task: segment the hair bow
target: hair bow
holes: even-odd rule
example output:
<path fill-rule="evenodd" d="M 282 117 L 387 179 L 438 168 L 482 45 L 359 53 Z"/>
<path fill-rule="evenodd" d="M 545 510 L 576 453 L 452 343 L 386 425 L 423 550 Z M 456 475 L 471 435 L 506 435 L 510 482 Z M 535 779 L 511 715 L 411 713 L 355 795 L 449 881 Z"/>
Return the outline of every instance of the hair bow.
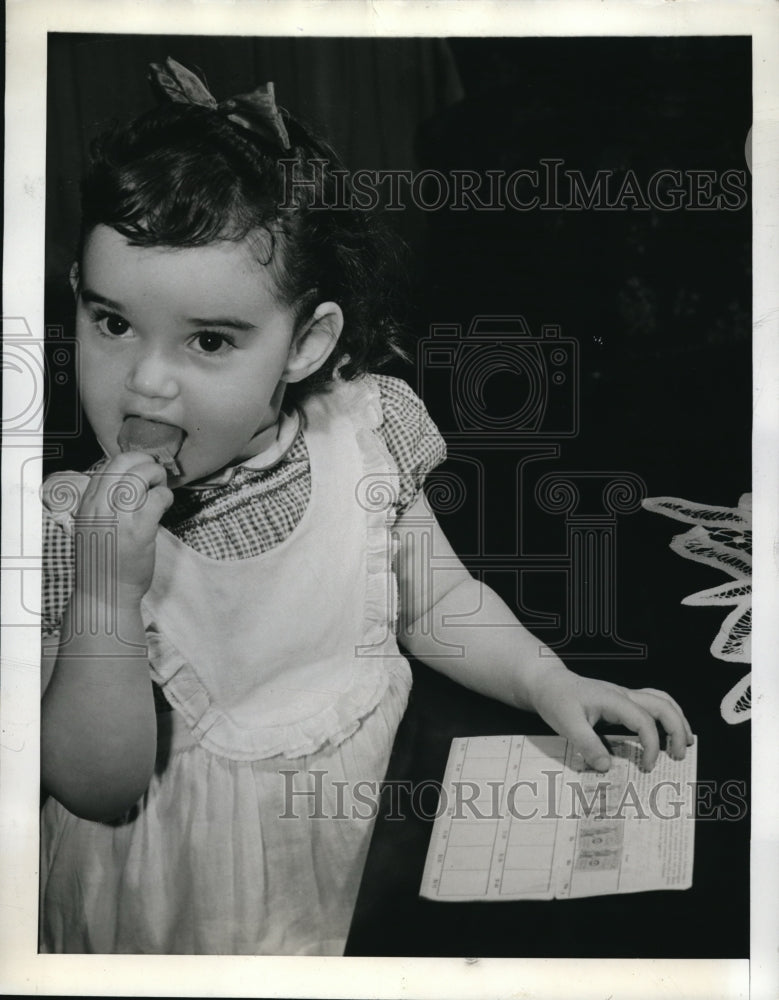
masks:
<path fill-rule="evenodd" d="M 222 113 L 231 121 L 255 133 L 285 150 L 290 149 L 290 142 L 284 121 L 275 101 L 274 83 L 270 82 L 258 86 L 254 91 L 217 102 L 204 83 L 191 71 L 168 56 L 164 64 L 150 63 L 149 80 L 171 101 L 205 107 Z"/>

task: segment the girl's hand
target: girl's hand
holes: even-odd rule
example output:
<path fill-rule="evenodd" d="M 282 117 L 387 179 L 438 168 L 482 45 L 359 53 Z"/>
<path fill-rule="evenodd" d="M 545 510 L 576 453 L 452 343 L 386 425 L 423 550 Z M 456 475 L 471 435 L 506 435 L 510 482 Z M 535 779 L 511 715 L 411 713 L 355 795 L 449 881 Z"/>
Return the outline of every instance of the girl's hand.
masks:
<path fill-rule="evenodd" d="M 154 568 L 156 534 L 162 514 L 173 503 L 173 492 L 168 488 L 165 469 L 148 455 L 140 452 L 127 452 L 111 458 L 105 467 L 91 477 L 82 495 L 74 520 L 75 536 L 105 538 L 115 529 L 117 538 L 115 555 L 111 567 L 115 577 L 117 602 L 119 607 L 137 607 L 151 584 Z M 76 573 L 77 587 L 105 604 L 110 597 L 101 565 L 96 573 L 91 572 L 85 545 L 77 545 Z M 109 546 L 103 546 L 103 553 L 109 553 Z"/>
<path fill-rule="evenodd" d="M 654 767 L 660 750 L 656 721 L 660 722 L 668 736 L 667 751 L 673 759 L 681 760 L 694 740 L 690 726 L 676 702 L 665 692 L 648 688 L 632 690 L 611 683 L 579 676 L 562 666 L 550 665 L 549 669 L 539 673 L 531 695 L 534 709 L 556 731 L 570 740 L 589 766 L 604 772 L 610 768 L 610 754 L 592 727 L 600 720 L 624 726 L 638 734 L 643 747 L 643 769 L 649 771 Z"/>

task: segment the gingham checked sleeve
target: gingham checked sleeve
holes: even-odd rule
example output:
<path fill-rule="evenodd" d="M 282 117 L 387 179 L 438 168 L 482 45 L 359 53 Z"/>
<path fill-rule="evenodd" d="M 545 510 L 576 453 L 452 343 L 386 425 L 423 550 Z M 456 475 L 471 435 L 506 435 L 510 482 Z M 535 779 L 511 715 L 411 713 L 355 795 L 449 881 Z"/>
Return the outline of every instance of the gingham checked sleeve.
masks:
<path fill-rule="evenodd" d="M 44 506 L 43 517 L 42 550 L 42 576 L 43 580 L 42 601 L 42 632 L 43 636 L 59 634 L 63 614 L 74 585 L 74 560 L 72 536 L 68 534 L 62 524 L 55 520 Z"/>
<path fill-rule="evenodd" d="M 422 487 L 426 476 L 446 458 L 446 447 L 444 441 L 422 402 L 413 390 L 402 380 L 388 376 L 375 375 L 379 390 L 384 420 L 379 431 L 398 467 L 399 475 L 399 489 L 396 510 L 399 516 L 413 503 Z"/>

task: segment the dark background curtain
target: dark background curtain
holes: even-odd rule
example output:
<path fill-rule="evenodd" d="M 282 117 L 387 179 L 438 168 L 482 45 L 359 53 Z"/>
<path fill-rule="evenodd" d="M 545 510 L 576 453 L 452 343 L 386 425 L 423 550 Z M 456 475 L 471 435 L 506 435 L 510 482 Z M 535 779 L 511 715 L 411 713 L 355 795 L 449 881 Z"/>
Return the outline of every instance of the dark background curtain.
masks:
<path fill-rule="evenodd" d="M 78 182 L 92 139 L 107 125 L 153 106 L 145 68 L 169 54 L 202 72 L 218 98 L 249 90 L 259 82 L 275 81 L 278 102 L 331 137 L 349 169 L 506 170 L 537 167 L 541 158 L 557 157 L 590 180 L 598 169 L 633 170 L 643 183 L 658 169 L 745 170 L 744 141 L 752 118 L 749 38 L 502 39 L 238 38 L 76 35 L 50 37 L 47 193 L 47 323 L 69 330 L 72 310 L 67 280 L 78 229 Z M 751 329 L 750 205 L 735 211 L 597 211 L 424 211 L 407 201 L 404 210 L 387 212 L 388 221 L 409 242 L 415 290 L 411 314 L 413 338 L 424 339 L 432 323 L 468 326 L 475 315 L 523 315 L 534 333 L 546 322 L 579 341 L 580 432 L 565 453 L 607 467 L 638 467 L 654 493 L 678 492 L 730 504 L 749 484 Z M 73 379 L 50 385 L 49 433 L 57 441 L 59 425 L 72 425 Z M 519 385 L 496 378 L 487 386 L 487 405 L 505 411 Z M 451 404 L 429 380 L 427 403 L 446 426 Z M 54 467 L 85 456 L 78 442 L 63 435 Z"/>
<path fill-rule="evenodd" d="M 200 69 L 217 100 L 244 93 L 269 80 L 275 82 L 277 101 L 328 138 L 350 168 L 393 169 L 411 166 L 415 131 L 424 120 L 462 96 L 458 75 L 448 43 L 439 39 L 281 38 L 243 38 L 71 35 L 50 36 L 48 94 L 49 191 L 47 220 L 49 244 L 48 272 L 54 278 L 69 270 L 79 215 L 77 183 L 87 158 L 90 141 L 110 123 L 129 119 L 156 104 L 146 77 L 149 62 L 161 62 L 169 55 L 190 68 Z M 412 213 L 403 213 L 398 222 L 413 226 Z"/>

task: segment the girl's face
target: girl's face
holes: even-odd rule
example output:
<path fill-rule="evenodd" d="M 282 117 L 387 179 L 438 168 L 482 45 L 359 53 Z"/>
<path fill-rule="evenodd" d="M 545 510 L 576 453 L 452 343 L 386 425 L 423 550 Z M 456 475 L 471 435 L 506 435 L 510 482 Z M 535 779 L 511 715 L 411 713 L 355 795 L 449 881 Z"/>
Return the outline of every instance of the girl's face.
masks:
<path fill-rule="evenodd" d="M 250 242 L 227 242 L 194 248 L 133 247 L 114 229 L 99 224 L 87 238 L 80 270 L 77 307 L 81 403 L 102 448 L 111 458 L 119 453 L 118 437 L 125 417 L 134 415 L 172 425 L 184 431 L 184 440 L 177 460 L 183 475 L 169 480 L 173 487 L 205 477 L 230 463 L 245 459 L 262 449 L 278 416 L 296 328 L 292 311 L 275 300 L 268 271 L 252 257 Z"/>

